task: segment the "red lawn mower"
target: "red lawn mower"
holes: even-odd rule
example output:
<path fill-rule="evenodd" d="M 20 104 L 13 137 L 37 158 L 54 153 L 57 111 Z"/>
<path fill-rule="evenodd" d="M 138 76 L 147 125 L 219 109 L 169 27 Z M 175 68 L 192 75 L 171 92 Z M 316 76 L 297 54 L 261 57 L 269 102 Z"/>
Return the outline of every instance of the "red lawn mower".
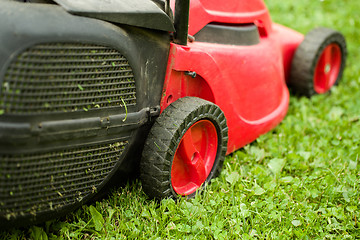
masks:
<path fill-rule="evenodd" d="M 2 0 L 0 6 L 0 226 L 6 227 L 44 221 L 70 211 L 99 195 L 106 186 L 125 174 L 133 174 L 139 170 L 144 191 L 152 198 L 162 198 L 183 196 L 192 197 L 220 173 L 225 156 L 246 145 L 273 128 L 285 117 L 289 102 L 288 85 L 297 93 L 308 96 L 327 92 L 341 79 L 347 54 L 345 39 L 339 32 L 324 28 L 315 29 L 306 36 L 272 22 L 263 0 L 242 1 L 230 0 L 221 2 L 214 0 L 107 0 L 46 0 L 30 1 Z"/>

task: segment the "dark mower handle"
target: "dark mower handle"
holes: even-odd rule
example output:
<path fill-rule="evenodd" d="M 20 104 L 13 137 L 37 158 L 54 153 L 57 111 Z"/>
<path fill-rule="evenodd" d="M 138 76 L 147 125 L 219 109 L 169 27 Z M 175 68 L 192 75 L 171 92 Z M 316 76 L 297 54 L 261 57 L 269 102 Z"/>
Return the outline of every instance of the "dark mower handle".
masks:
<path fill-rule="evenodd" d="M 175 15 L 174 26 L 176 31 L 175 33 L 175 37 L 174 42 L 181 45 L 187 45 L 188 35 L 189 14 L 190 0 L 176 0 L 175 7 Z M 167 4 L 169 7 L 169 2 L 171 1 L 167 0 Z"/>

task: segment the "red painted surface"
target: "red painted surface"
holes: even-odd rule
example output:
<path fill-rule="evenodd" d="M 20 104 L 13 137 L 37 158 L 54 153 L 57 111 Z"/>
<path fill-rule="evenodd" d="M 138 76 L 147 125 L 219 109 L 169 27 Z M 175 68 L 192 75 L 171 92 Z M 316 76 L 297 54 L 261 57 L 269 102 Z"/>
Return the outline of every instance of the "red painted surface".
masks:
<path fill-rule="evenodd" d="M 320 94 L 328 91 L 335 83 L 339 74 L 342 60 L 342 56 L 340 47 L 336 44 L 329 44 L 323 51 L 321 54 L 317 64 L 316 64 L 314 77 L 313 82 L 314 80 L 314 88 L 316 92 Z"/>
<path fill-rule="evenodd" d="M 191 0 L 190 3 L 189 32 L 190 35 L 194 35 L 206 25 L 211 22 L 234 24 L 242 24 L 255 23 L 263 28 L 265 32 L 271 32 L 271 19 L 267 9 L 263 1 L 261 0 L 245 0 L 247 1 L 239 0 L 224 1 L 214 0 Z M 175 0 L 170 0 L 171 8 L 175 10 Z"/>
<path fill-rule="evenodd" d="M 217 154 L 218 142 L 217 132 L 215 126 L 208 120 L 201 120 L 190 127 L 182 138 L 176 151 L 172 165 L 171 176 L 171 180 L 173 188 L 177 194 L 184 195 L 188 195 L 193 193 L 205 182 L 211 171 Z"/>
<path fill-rule="evenodd" d="M 191 0 L 189 34 L 194 34 L 207 24 L 211 22 L 216 22 L 233 24 L 252 23 L 257 24 L 261 36 L 260 43 L 252 46 L 238 46 L 199 42 L 189 42 L 187 46 L 171 44 L 168 66 L 161 103 L 161 112 L 173 102 L 182 97 L 189 96 L 199 97 L 215 103 L 224 111 L 229 129 L 228 154 L 255 140 L 258 136 L 265 133 L 275 127 L 285 116 L 288 108 L 289 96 L 286 82 L 290 69 L 291 61 L 296 48 L 303 39 L 303 35 L 283 26 L 272 23 L 267 10 L 262 0 L 242 1 L 234 0 L 227 3 L 220 3 L 214 0 Z M 195 79 L 185 73 L 189 71 L 197 74 Z"/>
<path fill-rule="evenodd" d="M 285 77 L 286 82 L 289 79 L 291 63 L 296 49 L 300 43 L 304 40 L 304 36 L 301 34 L 291 29 L 281 25 L 274 23 L 273 22 L 272 27 L 273 31 L 272 34 L 274 37 L 274 41 L 277 41 L 280 46 L 281 46 L 283 59 Z"/>

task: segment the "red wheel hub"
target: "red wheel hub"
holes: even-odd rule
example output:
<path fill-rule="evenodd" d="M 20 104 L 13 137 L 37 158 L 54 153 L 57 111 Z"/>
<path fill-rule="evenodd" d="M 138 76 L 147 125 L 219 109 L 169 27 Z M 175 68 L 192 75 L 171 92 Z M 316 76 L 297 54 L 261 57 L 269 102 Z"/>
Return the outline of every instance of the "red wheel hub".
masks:
<path fill-rule="evenodd" d="M 193 193 L 205 182 L 213 167 L 217 153 L 218 143 L 218 138 L 215 126 L 208 120 L 201 120 L 192 125 L 186 132 L 182 138 L 175 153 L 171 171 L 171 181 L 173 188 L 177 194 L 184 195 L 188 195 Z"/>
<path fill-rule="evenodd" d="M 337 44 L 333 43 L 325 47 L 321 55 L 315 68 L 314 81 L 314 88 L 317 93 L 321 94 L 327 92 L 335 83 L 338 77 L 341 68 L 342 56 L 340 47 Z"/>

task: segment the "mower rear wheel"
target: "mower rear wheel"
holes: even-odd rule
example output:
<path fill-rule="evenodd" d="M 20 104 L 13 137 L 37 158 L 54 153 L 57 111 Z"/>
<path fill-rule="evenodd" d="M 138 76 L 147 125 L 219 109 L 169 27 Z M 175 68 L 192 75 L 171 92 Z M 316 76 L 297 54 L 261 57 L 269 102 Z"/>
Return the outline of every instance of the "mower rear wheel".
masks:
<path fill-rule="evenodd" d="M 328 92 L 331 88 L 338 83 L 342 76 L 345 65 L 347 52 L 345 37 L 340 33 L 334 30 L 325 28 L 317 28 L 308 33 L 302 43 L 298 47 L 295 53 L 292 63 L 289 84 L 292 89 L 300 95 L 304 95 L 309 97 L 316 94 L 320 94 Z"/>
<path fill-rule="evenodd" d="M 190 97 L 186 97 L 178 100 L 165 109 L 155 122 L 146 141 L 140 166 L 140 176 L 144 192 L 150 197 L 160 199 L 170 197 L 176 198 L 178 196 L 192 197 L 215 177 L 220 173 L 227 149 L 227 141 L 228 133 L 225 116 L 219 107 L 212 103 L 198 98 Z"/>

